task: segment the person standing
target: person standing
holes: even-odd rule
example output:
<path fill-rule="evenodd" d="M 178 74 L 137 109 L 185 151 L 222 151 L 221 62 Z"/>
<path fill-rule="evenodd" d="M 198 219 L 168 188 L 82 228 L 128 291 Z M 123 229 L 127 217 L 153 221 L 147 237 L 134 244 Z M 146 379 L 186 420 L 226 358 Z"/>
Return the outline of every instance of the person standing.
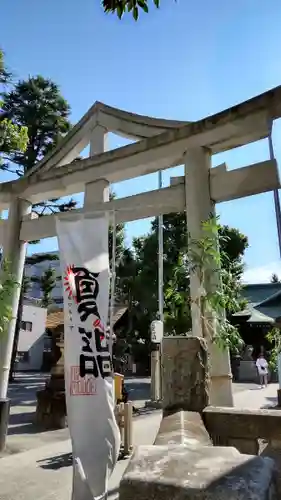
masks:
<path fill-rule="evenodd" d="M 260 381 L 260 387 L 262 388 L 267 387 L 268 381 L 268 364 L 265 358 L 264 357 L 263 353 L 260 353 L 259 357 L 257 358 L 256 365 L 257 368 Z"/>

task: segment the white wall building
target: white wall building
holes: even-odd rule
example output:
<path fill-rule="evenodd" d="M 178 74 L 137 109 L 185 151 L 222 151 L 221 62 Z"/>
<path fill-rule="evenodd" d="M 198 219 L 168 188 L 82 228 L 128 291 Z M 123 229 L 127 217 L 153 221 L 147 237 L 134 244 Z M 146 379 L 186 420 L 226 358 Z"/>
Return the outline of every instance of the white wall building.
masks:
<path fill-rule="evenodd" d="M 23 311 L 20 331 L 18 345 L 16 369 L 18 371 L 37 371 L 41 369 L 42 365 L 45 339 L 45 332 L 47 313 L 47 309 L 41 307 L 37 305 L 33 305 L 26 303 L 23 307 Z"/>

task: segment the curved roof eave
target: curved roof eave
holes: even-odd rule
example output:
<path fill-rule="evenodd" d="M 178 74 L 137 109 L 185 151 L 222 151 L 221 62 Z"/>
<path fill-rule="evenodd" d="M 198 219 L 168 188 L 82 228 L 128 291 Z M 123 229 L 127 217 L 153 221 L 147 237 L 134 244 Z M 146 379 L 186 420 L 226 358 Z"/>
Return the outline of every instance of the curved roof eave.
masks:
<path fill-rule="evenodd" d="M 42 171 L 46 171 L 61 164 L 69 163 L 75 159 L 79 154 L 88 144 L 90 140 L 91 133 L 96 126 L 100 125 L 105 128 L 108 132 L 115 132 L 128 138 L 133 139 L 144 139 L 187 124 L 192 123 L 187 121 L 168 120 L 164 119 L 135 114 L 106 105 L 97 101 L 94 104 L 78 122 L 59 143 L 56 148 L 47 155 L 26 173 L 25 177 L 31 177 L 35 172 Z"/>
<path fill-rule="evenodd" d="M 274 300 L 279 297 L 280 297 L 280 303 L 281 301 L 281 290 L 280 290 L 275 293 L 271 295 L 265 299 L 256 304 L 256 307 L 261 307 L 267 305 L 273 300 Z"/>
<path fill-rule="evenodd" d="M 172 120 L 152 117 L 137 114 L 129 112 L 97 102 L 96 104 L 99 108 L 100 113 L 99 120 L 99 124 L 103 126 L 108 130 L 114 132 L 124 135 L 129 138 L 138 139 L 144 139 L 159 134 L 168 130 L 190 124 L 191 121 Z"/>
<path fill-rule="evenodd" d="M 250 304 L 248 304 L 246 308 L 242 311 L 237 312 L 232 315 L 235 318 L 237 318 L 245 316 L 249 316 L 249 317 L 246 321 L 246 323 L 267 323 L 272 324 L 276 321 L 273 318 L 261 312 L 254 307 Z"/>

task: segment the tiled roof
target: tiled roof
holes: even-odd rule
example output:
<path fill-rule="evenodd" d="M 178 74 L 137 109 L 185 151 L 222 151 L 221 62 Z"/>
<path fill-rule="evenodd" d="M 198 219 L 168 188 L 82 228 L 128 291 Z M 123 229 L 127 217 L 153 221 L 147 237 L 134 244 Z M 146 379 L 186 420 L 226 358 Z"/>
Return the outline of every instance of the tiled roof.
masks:
<path fill-rule="evenodd" d="M 269 305 L 265 307 L 257 307 L 256 309 L 261 313 L 265 315 L 269 316 L 274 319 L 279 318 L 281 315 L 281 306 L 271 306 Z"/>
<path fill-rule="evenodd" d="M 62 310 L 58 310 L 60 311 L 51 312 L 53 313 L 48 314 L 46 322 L 46 328 L 48 329 L 52 329 L 57 327 L 58 326 L 63 324 L 64 322 L 64 311 Z"/>
<path fill-rule="evenodd" d="M 242 292 L 243 295 L 247 300 L 253 304 L 256 304 L 260 303 L 279 292 L 281 292 L 281 283 L 266 283 L 262 284 L 249 284 L 244 286 Z"/>
<path fill-rule="evenodd" d="M 273 323 L 276 319 L 281 317 L 281 283 L 265 283 L 263 284 L 253 284 L 245 285 L 242 292 L 244 297 L 249 301 L 249 305 L 246 310 L 236 314 L 235 317 L 242 316 L 251 308 L 252 319 L 249 319 L 248 322 L 259 322 L 263 323 L 266 322 L 265 318 L 268 318 L 270 323 Z M 258 319 L 259 315 L 261 315 L 259 321 Z"/>
<path fill-rule="evenodd" d="M 249 304 L 246 309 L 237 313 L 233 314 L 233 318 L 237 318 L 245 316 L 249 316 L 249 317 L 246 322 L 249 323 L 257 323 L 272 324 L 274 323 L 274 319 L 270 316 L 266 315 L 253 307 L 253 306 Z"/>

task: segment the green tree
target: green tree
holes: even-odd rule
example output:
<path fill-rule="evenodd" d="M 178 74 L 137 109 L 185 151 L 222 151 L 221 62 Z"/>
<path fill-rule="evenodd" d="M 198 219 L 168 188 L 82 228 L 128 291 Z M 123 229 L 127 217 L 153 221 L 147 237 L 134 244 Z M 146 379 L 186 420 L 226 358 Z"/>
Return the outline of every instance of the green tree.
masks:
<path fill-rule="evenodd" d="M 132 345 L 136 340 L 134 336 L 134 317 L 136 302 L 135 304 L 134 289 L 137 272 L 137 263 L 134 257 L 132 250 L 128 248 L 123 248 L 122 255 L 117 264 L 116 269 L 116 278 L 115 301 L 120 304 L 126 305 L 128 310 L 128 323 L 122 332 L 118 332 L 118 336 L 114 351 L 115 361 L 119 358 L 120 360 L 126 352 L 130 352 Z"/>
<path fill-rule="evenodd" d="M 273 273 L 270 280 L 271 283 L 280 283 L 280 281 L 278 275 L 275 273 Z"/>
<path fill-rule="evenodd" d="M 31 281 L 34 282 L 39 283 L 42 294 L 41 303 L 42 307 L 44 307 L 48 308 L 48 307 L 52 302 L 52 292 L 56 285 L 57 278 L 56 275 L 56 270 L 50 266 L 43 272 L 43 274 L 39 277 L 35 276 L 31 277 Z"/>
<path fill-rule="evenodd" d="M 41 302 L 42 306 L 47 308 L 52 302 L 52 292 L 56 285 L 56 270 L 50 266 L 49 267 L 45 272 L 44 272 L 39 281 L 42 293 L 42 300 Z"/>
<path fill-rule="evenodd" d="M 2 109 L 10 123 L 19 128 L 26 127 L 28 134 L 28 145 L 25 150 L 19 149 L 8 150 L 4 156 L 5 161 L 1 166 L 2 170 L 8 171 L 20 177 L 30 170 L 39 161 L 57 145 L 61 137 L 65 135 L 70 129 L 71 125 L 69 119 L 70 108 L 67 102 L 61 94 L 59 88 L 54 82 L 39 75 L 28 79 L 19 81 L 12 90 L 3 92 L 3 102 Z M 53 199 L 46 202 L 42 202 L 33 207 L 40 216 L 48 212 L 65 211 L 75 207 L 75 202 L 71 199 L 67 202 L 62 203 L 57 199 Z"/>
<path fill-rule="evenodd" d="M 102 5 L 106 13 L 112 13 L 117 14 L 120 20 L 124 13 L 132 13 L 134 19 L 137 20 L 139 15 L 140 10 L 148 14 L 149 8 L 149 0 L 102 0 Z M 155 7 L 159 8 L 160 4 L 160 0 L 152 0 Z"/>
<path fill-rule="evenodd" d="M 266 335 L 266 338 L 271 345 L 269 364 L 271 370 L 273 371 L 277 371 L 278 369 L 278 356 L 280 355 L 281 351 L 281 335 L 280 328 L 276 327 L 273 327 L 271 331 Z"/>
<path fill-rule="evenodd" d="M 5 62 L 3 49 L 0 49 L 0 83 L 1 85 L 5 85 L 11 82 L 12 74 L 7 68 Z"/>
<path fill-rule="evenodd" d="M 222 263 L 222 259 L 229 260 L 229 256 L 220 250 L 218 242 L 230 241 L 230 237 L 219 234 L 218 218 L 212 216 L 207 220 L 202 222 L 202 237 L 198 240 L 191 240 L 188 257 L 189 261 L 190 272 L 196 271 L 198 279 L 198 286 L 197 295 L 190 300 L 191 305 L 197 307 L 200 313 L 203 335 L 209 342 L 213 342 L 223 349 L 228 348 L 234 353 L 239 352 L 244 344 L 237 328 L 233 325 L 229 319 L 233 312 L 239 309 L 239 302 L 240 296 L 236 294 L 230 288 L 228 279 L 224 279 L 232 274 L 228 268 L 223 268 Z M 232 285 L 232 277 L 230 282 Z"/>
<path fill-rule="evenodd" d="M 40 277 L 32 275 L 29 277 L 29 281 L 35 283 L 39 283 L 42 294 L 41 306 L 48 307 L 52 302 L 52 292 L 55 287 L 58 278 L 56 274 L 56 271 L 50 264 L 47 269 L 43 273 Z M 59 256 L 55 253 L 44 253 L 40 254 L 35 254 L 30 256 L 26 258 L 26 265 L 34 265 L 39 264 L 44 262 L 57 261 L 59 260 Z"/>
<path fill-rule="evenodd" d="M 158 308 L 158 217 L 152 223 L 151 230 L 145 237 L 136 238 L 133 242 L 133 248 L 129 257 L 134 260 L 130 264 L 130 271 L 126 274 L 126 264 L 122 270 L 123 274 L 119 281 L 120 293 L 128 297 L 128 289 L 130 294 L 130 307 L 132 330 L 127 333 L 128 342 L 138 347 L 146 358 L 150 347 L 150 323 L 157 316 Z M 165 320 L 165 329 L 171 333 L 186 333 L 191 326 L 189 284 L 190 264 L 188 260 L 188 241 L 185 214 L 178 213 L 163 216 L 163 249 Z M 248 245 L 247 238 L 237 230 L 226 226 L 218 226 L 219 233 L 222 271 L 221 276 L 224 283 L 224 290 L 228 290 L 228 300 L 225 304 L 229 318 L 234 310 L 239 310 L 241 306 L 241 278 L 243 270 L 243 254 Z"/>
<path fill-rule="evenodd" d="M 188 332 L 191 328 L 190 300 L 189 287 L 189 268 L 188 261 L 186 258 L 186 253 L 178 255 L 178 261 L 175 263 L 172 276 L 165 287 L 164 291 L 165 309 L 164 319 L 166 332 L 172 333 L 178 335 Z"/>
<path fill-rule="evenodd" d="M 0 165 L 1 163 L 3 154 L 13 153 L 17 151 L 25 152 L 28 142 L 27 127 L 22 127 L 12 123 L 12 121 L 8 119 L 8 115 L 3 109 L 3 104 L 1 100 L 0 102 Z M 11 73 L 6 69 L 4 58 L 4 53 L 0 48 L 0 85 L 8 85 L 11 81 Z"/>
<path fill-rule="evenodd" d="M 225 226 L 218 225 L 216 219 L 208 221 L 204 226 L 203 238 L 196 243 L 197 258 L 200 255 L 200 260 L 201 272 L 204 274 L 208 273 L 205 269 L 206 265 L 213 269 L 214 263 L 220 268 L 219 273 L 224 293 L 224 308 L 226 312 L 226 317 L 229 321 L 234 312 L 236 312 L 244 307 L 245 302 L 241 295 L 242 284 L 241 279 L 243 271 L 243 264 L 242 257 L 248 245 L 247 238 L 236 229 Z M 185 332 L 191 328 L 189 287 L 189 277 L 191 269 L 194 264 L 188 259 L 187 236 L 181 247 L 181 241 L 177 241 L 176 247 L 178 256 L 172 269 L 171 276 L 168 282 L 168 287 L 164 287 L 166 316 L 166 328 L 175 334 L 179 334 Z M 218 238 L 219 246 L 218 250 L 215 249 L 216 245 L 216 238 Z M 190 241 L 191 247 L 194 242 Z M 181 220 L 184 221 L 184 215 Z"/>

